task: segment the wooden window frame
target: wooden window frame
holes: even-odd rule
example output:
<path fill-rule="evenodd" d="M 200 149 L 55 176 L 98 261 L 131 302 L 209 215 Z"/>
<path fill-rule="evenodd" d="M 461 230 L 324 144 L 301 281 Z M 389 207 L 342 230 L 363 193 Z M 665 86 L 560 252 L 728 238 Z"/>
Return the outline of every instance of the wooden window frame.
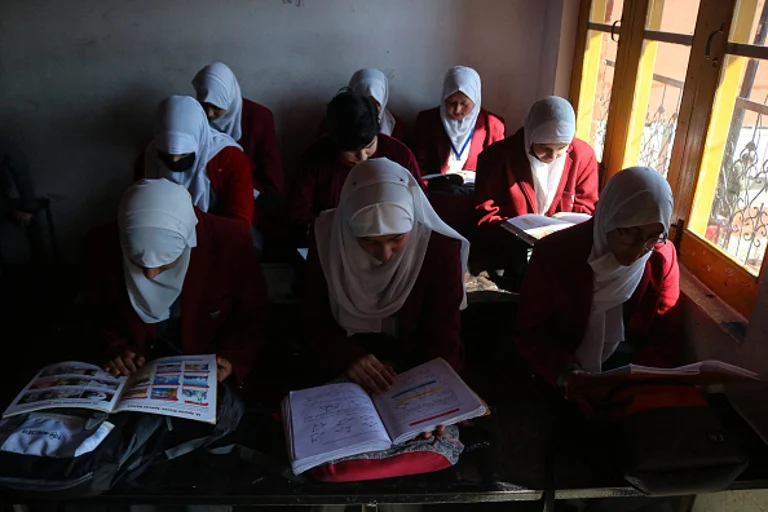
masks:
<path fill-rule="evenodd" d="M 732 21 L 734 33 L 750 30 L 758 0 L 701 0 L 693 36 L 660 32 L 659 25 L 665 0 L 624 0 L 614 77 L 601 165 L 603 184 L 621 169 L 636 164 L 640 137 L 642 133 L 655 60 L 654 47 L 658 41 L 690 45 L 690 57 L 678 115 L 678 122 L 667 176 L 675 197 L 671 237 L 678 247 L 681 263 L 733 308 L 748 318 L 755 304 L 760 277 L 768 264 L 768 256 L 764 259 L 760 275 L 754 276 L 725 253 L 696 234 L 693 229 L 701 231 L 702 217 L 708 216 L 712 196 L 716 188 L 723 152 L 707 148 L 708 137 L 727 137 L 736 96 L 733 91 L 738 87 L 742 73 L 736 66 L 723 72 L 723 63 L 730 61 L 729 54 L 768 60 L 768 47 L 729 42 Z M 605 31 L 589 20 L 593 4 L 605 10 L 605 0 L 581 0 L 570 97 L 577 114 L 577 137 L 588 138 L 595 96 L 597 73 L 593 72 L 600 55 L 600 49 L 591 48 L 587 41 L 591 31 Z M 694 208 L 694 194 L 701 198 L 705 208 Z"/>

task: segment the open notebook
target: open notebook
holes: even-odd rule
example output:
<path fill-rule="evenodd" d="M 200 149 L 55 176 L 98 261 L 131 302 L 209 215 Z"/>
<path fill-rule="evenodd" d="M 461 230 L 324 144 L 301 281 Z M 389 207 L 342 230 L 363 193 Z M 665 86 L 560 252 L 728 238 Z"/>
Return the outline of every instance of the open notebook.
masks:
<path fill-rule="evenodd" d="M 559 212 L 551 217 L 535 214 L 526 214 L 511 218 L 500 224 L 503 228 L 512 233 L 526 243 L 533 246 L 536 241 L 552 233 L 586 221 L 592 218 L 590 215 L 581 213 L 567 212 Z"/>
<path fill-rule="evenodd" d="M 130 377 L 114 376 L 94 365 L 78 362 L 64 362 L 44 367 L 22 390 L 3 413 L 4 417 L 40 410 L 59 408 L 81 408 L 113 413 L 127 411 L 151 413 L 188 419 L 210 423 L 216 423 L 217 368 L 215 355 L 164 357 L 145 364 L 139 371 Z"/>
<path fill-rule="evenodd" d="M 370 397 L 359 385 L 352 383 L 338 383 L 292 392 L 283 400 L 283 419 L 293 471 L 297 475 L 312 468 L 340 458 L 372 451 L 384 450 L 411 439 L 424 432 L 430 432 L 440 425 L 450 425 L 488 413 L 486 406 L 443 359 L 438 358 L 398 375 L 390 391 Z"/>

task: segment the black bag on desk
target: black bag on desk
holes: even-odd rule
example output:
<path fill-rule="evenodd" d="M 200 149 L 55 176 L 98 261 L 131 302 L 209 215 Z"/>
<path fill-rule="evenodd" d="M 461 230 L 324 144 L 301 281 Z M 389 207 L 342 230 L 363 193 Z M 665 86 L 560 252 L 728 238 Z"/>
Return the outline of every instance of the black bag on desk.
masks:
<path fill-rule="evenodd" d="M 152 465 L 178 457 L 211 444 L 232 432 L 238 425 L 243 413 L 243 404 L 227 386 L 218 386 L 217 423 L 213 425 L 152 414 L 125 412 L 111 415 L 104 413 L 78 409 L 59 409 L 27 413 L 5 419 L 0 422 L 0 488 L 27 493 L 33 492 L 42 498 L 84 497 L 97 495 L 118 485 L 133 482 Z"/>
<path fill-rule="evenodd" d="M 691 385 L 647 381 L 616 388 L 610 393 L 610 401 L 620 409 L 621 436 L 617 447 L 626 480 L 645 494 L 657 496 L 685 495 L 719 491 L 727 488 L 747 466 L 748 459 L 736 440 L 725 430 L 697 388 Z"/>

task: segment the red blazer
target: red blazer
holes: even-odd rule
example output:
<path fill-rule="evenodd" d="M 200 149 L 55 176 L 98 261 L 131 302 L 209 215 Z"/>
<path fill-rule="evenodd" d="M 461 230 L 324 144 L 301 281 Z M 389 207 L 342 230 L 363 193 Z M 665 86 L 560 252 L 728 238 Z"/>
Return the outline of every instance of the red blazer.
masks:
<path fill-rule="evenodd" d="M 477 209 L 480 216 L 479 224 L 497 222 L 528 213 L 543 213 L 536 211 L 536 200 L 532 174 L 524 147 L 524 137 L 522 127 L 512 136 L 490 146 L 480 155 L 476 175 L 475 190 Z M 575 137 L 568 150 L 562 176 L 555 199 L 546 215 L 550 216 L 558 212 L 575 212 L 593 214 L 598 197 L 598 172 L 596 156 L 591 146 Z"/>
<path fill-rule="evenodd" d="M 293 178 L 293 184 L 288 199 L 288 217 L 291 225 L 302 234 L 323 210 L 334 208 L 338 205 L 343 184 L 351 169 L 338 161 L 337 151 L 327 136 L 312 144 L 302 156 L 296 173 Z M 418 165 L 412 153 L 405 145 L 386 135 L 379 134 L 377 150 L 372 158 L 385 157 L 403 166 L 421 183 L 421 176 Z"/>
<path fill-rule="evenodd" d="M 224 148 L 211 159 L 206 166 L 207 175 L 211 183 L 211 189 L 216 197 L 216 206 L 209 212 L 240 221 L 250 226 L 254 215 L 253 184 L 251 169 L 251 165 L 243 151 L 232 145 Z M 145 178 L 144 165 L 144 152 L 142 152 L 134 163 L 134 180 Z"/>
<path fill-rule="evenodd" d="M 243 97 L 241 125 L 242 136 L 239 142 L 252 166 L 253 188 L 274 197 L 280 197 L 284 192 L 284 180 L 282 160 L 278 147 L 275 131 L 274 117 L 271 111 L 267 108 Z M 254 209 L 253 224 L 258 226 L 261 213 L 258 209 Z"/>
<path fill-rule="evenodd" d="M 241 382 L 254 363 L 264 338 L 268 305 L 264 280 L 252 244 L 250 233 L 239 222 L 198 211 L 197 246 L 193 249 L 181 296 L 181 325 L 183 349 L 185 354 L 215 353 L 228 359 L 233 365 L 234 373 Z M 90 317 L 95 323 L 105 357 L 110 358 L 120 354 L 124 348 L 141 353 L 146 351 L 148 341 L 156 339 L 155 324 L 145 324 L 135 312 L 129 300 L 124 279 L 122 254 L 116 222 L 91 231 L 86 241 L 86 260 L 83 291 Z"/>
<path fill-rule="evenodd" d="M 419 112 L 414 128 L 411 145 L 423 174 L 447 173 L 448 168 L 448 161 L 451 150 L 451 144 L 441 121 L 439 107 Z M 505 137 L 505 126 L 504 119 L 482 108 L 476 122 L 475 129 L 470 145 L 468 158 L 464 170 L 477 170 L 478 157 L 485 148 Z"/>
<path fill-rule="evenodd" d="M 431 236 L 420 273 L 406 301 L 396 314 L 402 336 L 400 348 L 414 359 L 425 362 L 441 356 L 459 372 L 463 366 L 463 346 L 460 335 L 461 323 L 459 307 L 463 296 L 463 279 L 460 257 L 460 241 L 433 232 Z M 356 341 L 355 336 L 350 337 L 335 321 L 330 308 L 327 282 L 317 252 L 315 242 L 311 240 L 307 264 L 307 276 L 306 293 L 303 303 L 303 319 L 306 338 L 313 346 L 320 361 L 325 367 L 337 373 L 343 372 L 356 360 L 367 353 Z"/>
<path fill-rule="evenodd" d="M 390 111 L 390 112 L 395 120 L 395 125 L 392 134 L 389 136 L 405 144 L 406 140 L 407 128 L 403 120 Z M 327 135 L 326 122 L 326 117 L 324 116 L 318 128 L 317 137 L 321 138 Z"/>
<path fill-rule="evenodd" d="M 578 364 L 574 355 L 585 334 L 591 307 L 594 272 L 587 262 L 593 243 L 593 220 L 555 233 L 537 242 L 524 277 L 514 339 L 521 353 L 535 371 L 554 386 L 561 373 L 571 364 Z M 679 299 L 679 271 L 676 249 L 672 243 L 667 243 L 659 250 L 652 253 L 638 287 L 624 306 L 626 341 L 641 345 L 632 362 L 643 365 L 668 367 L 676 365 L 684 340 L 684 329 L 682 315 L 682 303 Z"/>

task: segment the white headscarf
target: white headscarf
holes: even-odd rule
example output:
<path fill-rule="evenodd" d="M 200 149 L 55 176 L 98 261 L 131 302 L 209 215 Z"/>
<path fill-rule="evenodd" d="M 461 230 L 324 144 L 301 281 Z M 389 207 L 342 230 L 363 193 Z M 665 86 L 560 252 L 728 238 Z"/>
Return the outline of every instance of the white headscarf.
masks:
<path fill-rule="evenodd" d="M 665 178 L 653 169 L 642 167 L 632 167 L 619 172 L 608 182 L 599 199 L 594 218 L 593 247 L 588 262 L 594 272 L 592 305 L 586 334 L 575 354 L 583 368 L 594 373 L 601 371 L 602 364 L 611 356 L 620 342 L 624 341 L 623 304 L 631 297 L 641 280 L 651 252 L 645 254 L 629 266 L 621 265 L 610 250 L 606 234 L 617 228 L 626 228 L 658 222 L 664 226 L 664 235 L 668 234 L 673 206 L 672 190 Z"/>
<path fill-rule="evenodd" d="M 210 124 L 219 131 L 228 134 L 236 141 L 240 140 L 242 136 L 241 126 L 242 108 L 242 93 L 236 77 L 230 68 L 225 63 L 217 62 L 205 67 L 197 73 L 192 82 L 197 94 L 197 99 L 202 103 L 208 103 L 227 111 Z"/>
<path fill-rule="evenodd" d="M 186 188 L 192 197 L 193 204 L 206 213 L 210 207 L 210 180 L 206 171 L 206 164 L 225 147 L 230 146 L 241 147 L 228 135 L 217 131 L 209 126 L 204 110 L 197 100 L 189 96 L 172 96 L 160 103 L 155 123 L 155 138 L 148 146 L 145 152 L 145 177 L 150 178 L 165 178 Z M 157 155 L 157 150 L 173 155 L 195 152 L 195 159 L 191 168 L 183 172 L 172 172 Z"/>
<path fill-rule="evenodd" d="M 440 106 L 441 121 L 450 140 L 457 160 L 465 159 L 469 151 L 469 145 L 481 108 L 481 80 L 479 75 L 473 68 L 457 66 L 450 69 L 446 74 L 444 80 L 442 100 Z M 472 100 L 475 105 L 471 113 L 459 121 L 449 115 L 444 101 L 457 91 L 462 92 Z"/>
<path fill-rule="evenodd" d="M 388 100 L 389 92 L 388 79 L 381 71 L 370 68 L 364 68 L 354 73 L 351 78 L 348 85 L 353 92 L 359 95 L 367 97 L 372 97 L 378 102 L 381 107 L 379 114 L 380 128 L 380 132 L 391 136 L 396 122 L 394 117 L 386 107 Z"/>
<path fill-rule="evenodd" d="M 164 179 L 143 179 L 131 186 L 122 197 L 118 212 L 118 222 L 123 258 L 124 276 L 129 299 L 135 311 L 145 323 L 157 323 L 168 319 L 170 307 L 180 295 L 190 260 L 191 248 L 196 246 L 196 229 L 197 219 L 189 193 L 183 187 Z M 172 268 L 161 273 L 153 280 L 146 278 L 141 268 L 156 268 L 174 262 L 179 258 L 179 262 Z"/>
<path fill-rule="evenodd" d="M 396 313 L 408 297 L 420 272 L 432 231 L 461 241 L 462 277 L 466 271 L 469 248 L 469 242 L 443 222 L 434 211 L 415 178 L 403 167 L 385 158 L 375 158 L 356 165 L 349 174 L 342 189 L 339 207 L 322 212 L 315 224 L 315 235 L 319 257 L 328 285 L 331 307 L 335 320 L 350 335 L 363 332 L 382 332 L 382 320 Z M 405 233 L 410 233 L 403 249 L 388 262 L 381 263 L 361 248 L 356 238 Z M 460 308 L 466 307 L 466 293 Z"/>
<path fill-rule="evenodd" d="M 575 134 L 575 114 L 570 102 L 554 95 L 534 103 L 524 123 L 524 142 L 526 155 L 530 163 L 536 198 L 536 213 L 546 215 L 555 198 L 561 178 L 567 156 L 565 154 L 548 164 L 541 161 L 531 153 L 533 144 L 571 144 Z"/>

